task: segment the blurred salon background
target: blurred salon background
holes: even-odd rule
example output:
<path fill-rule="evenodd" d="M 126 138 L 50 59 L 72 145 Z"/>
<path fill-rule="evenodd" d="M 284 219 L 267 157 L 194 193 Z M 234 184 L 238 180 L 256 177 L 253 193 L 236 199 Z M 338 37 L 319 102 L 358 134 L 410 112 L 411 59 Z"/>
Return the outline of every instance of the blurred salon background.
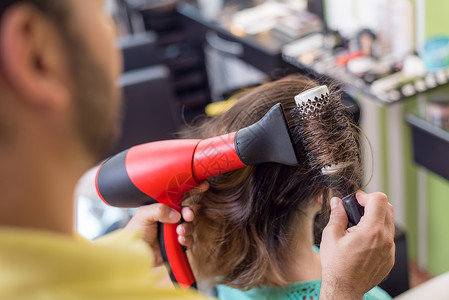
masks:
<path fill-rule="evenodd" d="M 449 2 L 441 0 L 230 0 L 179 1 L 175 0 L 109 0 L 105 8 L 113 16 L 118 26 L 117 46 L 123 51 L 125 71 L 119 83 L 124 88 L 125 110 L 122 137 L 111 155 L 137 144 L 176 137 L 178 131 L 201 115 L 214 115 L 231 105 L 235 91 L 294 73 L 306 74 L 325 82 L 336 82 L 344 89 L 343 100 L 361 128 L 361 138 L 364 156 L 366 192 L 384 191 L 395 208 L 396 236 L 396 264 L 390 276 L 381 286 L 394 296 L 435 276 L 449 271 L 449 126 Z M 92 185 L 96 170 L 91 170 L 81 180 L 76 194 L 78 211 L 77 227 L 81 235 L 92 239 L 125 225 L 134 211 L 108 207 L 98 198 Z"/>

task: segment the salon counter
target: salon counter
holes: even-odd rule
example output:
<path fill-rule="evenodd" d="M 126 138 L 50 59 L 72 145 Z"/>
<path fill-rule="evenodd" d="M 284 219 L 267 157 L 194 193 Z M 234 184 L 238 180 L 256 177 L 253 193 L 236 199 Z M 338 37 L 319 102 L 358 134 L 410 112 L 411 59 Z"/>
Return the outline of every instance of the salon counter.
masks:
<path fill-rule="evenodd" d="M 449 180 L 449 161 L 448 157 L 449 151 L 449 131 L 443 129 L 430 123 L 426 120 L 414 114 L 408 114 L 406 120 L 411 125 L 413 138 L 414 159 L 416 163 L 439 175 L 448 180 Z"/>

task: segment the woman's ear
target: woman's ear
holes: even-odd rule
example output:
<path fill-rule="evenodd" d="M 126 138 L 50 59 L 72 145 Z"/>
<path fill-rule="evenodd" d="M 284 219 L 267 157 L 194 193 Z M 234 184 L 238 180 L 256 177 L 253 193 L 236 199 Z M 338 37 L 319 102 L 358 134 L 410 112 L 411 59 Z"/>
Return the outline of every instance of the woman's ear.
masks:
<path fill-rule="evenodd" d="M 323 205 L 323 201 L 324 203 L 323 198 L 323 194 L 320 194 L 317 198 L 317 202 L 321 208 Z"/>

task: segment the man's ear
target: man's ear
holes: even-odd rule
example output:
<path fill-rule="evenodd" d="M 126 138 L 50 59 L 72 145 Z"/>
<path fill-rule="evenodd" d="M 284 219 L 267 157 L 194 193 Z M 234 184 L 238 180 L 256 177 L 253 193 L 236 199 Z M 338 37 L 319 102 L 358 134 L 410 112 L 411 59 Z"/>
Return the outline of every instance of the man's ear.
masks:
<path fill-rule="evenodd" d="M 68 71 L 68 57 L 60 34 L 56 25 L 37 8 L 30 4 L 20 3 L 9 8 L 1 18 L 0 29 L 0 69 L 1 75 L 6 82 L 21 99 L 36 107 L 47 108 L 67 105 L 70 94 L 70 77 Z"/>

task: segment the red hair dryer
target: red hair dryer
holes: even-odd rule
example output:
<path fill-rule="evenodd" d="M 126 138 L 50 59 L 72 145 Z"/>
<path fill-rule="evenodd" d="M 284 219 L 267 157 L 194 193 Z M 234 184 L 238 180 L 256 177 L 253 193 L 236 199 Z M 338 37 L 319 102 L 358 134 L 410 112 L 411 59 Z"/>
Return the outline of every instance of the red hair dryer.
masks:
<path fill-rule="evenodd" d="M 120 207 L 136 207 L 157 202 L 165 204 L 180 211 L 183 195 L 189 190 L 197 186 L 207 178 L 246 166 L 266 162 L 275 162 L 290 165 L 297 165 L 298 163 L 287 122 L 281 104 L 275 104 L 261 120 L 250 126 L 233 133 L 202 140 L 196 139 L 172 140 L 153 142 L 136 146 L 122 152 L 105 161 L 98 171 L 96 178 L 96 187 L 99 195 L 108 205 Z M 176 228 L 178 224 L 159 224 L 159 238 L 162 255 L 168 268 L 172 281 L 176 282 L 184 289 L 191 287 L 196 288 L 196 282 L 185 253 L 177 240 Z"/>

